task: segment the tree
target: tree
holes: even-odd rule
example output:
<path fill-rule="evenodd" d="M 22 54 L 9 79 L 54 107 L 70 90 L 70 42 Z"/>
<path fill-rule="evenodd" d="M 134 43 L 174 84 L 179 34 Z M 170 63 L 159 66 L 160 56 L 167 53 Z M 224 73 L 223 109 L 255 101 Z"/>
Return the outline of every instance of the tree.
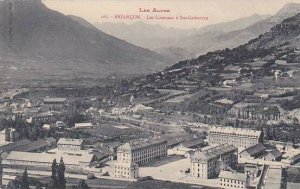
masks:
<path fill-rule="evenodd" d="M 51 177 L 52 179 L 56 178 L 57 174 L 57 164 L 56 159 L 54 159 L 51 167 L 52 174 Z"/>
<path fill-rule="evenodd" d="M 80 180 L 78 184 L 78 187 L 76 188 L 81 189 L 89 189 L 89 187 L 85 182 L 84 180 Z"/>
<path fill-rule="evenodd" d="M 17 180 L 13 180 L 9 182 L 6 188 L 7 189 L 19 189 L 20 188 L 20 184 Z"/>
<path fill-rule="evenodd" d="M 50 189 L 54 189 L 58 187 L 57 170 L 58 169 L 56 159 L 54 159 L 51 167 L 52 174 L 51 175 L 51 179 L 49 180 L 48 187 Z"/>
<path fill-rule="evenodd" d="M 22 177 L 21 183 L 21 187 L 19 188 L 24 189 L 29 189 L 29 185 L 28 176 L 27 169 L 25 169 L 25 170 Z"/>
<path fill-rule="evenodd" d="M 58 188 L 62 189 L 66 188 L 65 170 L 65 166 L 63 160 L 63 159 L 62 157 L 58 166 L 57 173 L 57 178 Z"/>

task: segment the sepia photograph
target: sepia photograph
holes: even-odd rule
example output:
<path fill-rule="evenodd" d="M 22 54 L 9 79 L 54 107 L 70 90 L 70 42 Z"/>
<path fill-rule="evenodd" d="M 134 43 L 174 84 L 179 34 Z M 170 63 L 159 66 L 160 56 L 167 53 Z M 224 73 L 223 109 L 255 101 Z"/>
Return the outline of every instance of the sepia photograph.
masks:
<path fill-rule="evenodd" d="M 8 0 L 0 0 L 0 189 L 300 189 L 300 0 Z"/>

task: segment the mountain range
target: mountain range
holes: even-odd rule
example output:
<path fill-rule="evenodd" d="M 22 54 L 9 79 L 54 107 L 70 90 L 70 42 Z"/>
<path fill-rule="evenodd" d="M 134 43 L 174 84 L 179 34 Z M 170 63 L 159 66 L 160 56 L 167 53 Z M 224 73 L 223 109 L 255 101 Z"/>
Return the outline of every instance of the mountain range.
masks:
<path fill-rule="evenodd" d="M 148 93 L 150 88 L 154 90 L 159 89 L 186 90 L 192 86 L 192 91 L 194 92 L 201 89 L 198 88 L 217 86 L 221 87 L 224 80 L 225 80 L 223 74 L 232 75 L 236 75 L 238 80 L 245 83 L 250 84 L 253 79 L 264 81 L 264 77 L 269 78 L 274 75 L 274 70 L 279 70 L 283 72 L 291 71 L 295 73 L 293 84 L 295 87 L 299 87 L 300 83 L 296 82 L 300 76 L 299 72 L 300 50 L 300 12 L 294 16 L 285 19 L 280 23 L 275 25 L 267 32 L 236 48 L 220 50 L 208 53 L 197 58 L 181 61 L 174 65 L 160 72 L 136 79 L 132 83 L 132 88 L 134 92 L 138 91 L 142 93 L 146 87 Z M 282 65 L 274 63 L 278 60 L 285 62 L 287 62 L 286 65 L 282 64 Z M 234 70 L 229 70 L 234 67 L 238 68 Z M 259 69 L 256 67 L 260 65 Z"/>
<path fill-rule="evenodd" d="M 273 16 L 267 15 L 255 15 L 248 17 L 238 19 L 233 21 L 211 25 L 198 29 L 184 30 L 172 28 L 166 28 L 159 26 L 148 25 L 144 23 L 137 23 L 130 25 L 106 23 L 101 24 L 97 23 L 95 25 L 103 31 L 140 46 L 153 50 L 174 61 L 178 61 L 199 56 L 200 55 L 217 50 L 221 50 L 225 48 L 233 48 L 245 43 L 254 38 L 269 31 L 274 26 L 289 17 L 296 15 L 300 10 L 300 4 L 292 3 L 287 4 L 274 15 Z M 129 33 L 135 33 L 131 37 Z M 160 36 L 168 36 L 161 39 Z M 142 36 L 146 33 L 145 37 Z"/>
<path fill-rule="evenodd" d="M 94 78 L 101 78 L 109 76 L 119 77 L 123 74 L 127 76 L 148 73 L 162 69 L 168 65 L 169 61 L 161 55 L 147 49 L 136 46 L 105 33 L 95 27 L 84 20 L 79 18 L 66 16 L 58 12 L 49 9 L 39 0 L 25 0 L 27 1 L 16 0 L 13 6 L 13 18 L 10 22 L 10 16 L 9 1 L 4 1 L 0 2 L 0 50 L 1 60 L 0 64 L 3 72 L 8 67 L 15 67 L 14 71 L 21 70 L 24 78 L 30 78 L 36 74 L 36 79 L 53 76 L 60 77 L 66 76 L 66 80 L 73 78 L 87 77 Z M 2 74 L 1 80 L 11 76 Z M 9 33 L 11 33 L 11 40 Z"/>
<path fill-rule="evenodd" d="M 184 49 L 187 47 L 189 48 L 192 44 L 190 45 L 184 45 L 191 39 L 192 42 L 194 42 L 193 37 L 198 38 L 199 34 L 204 39 L 196 39 L 199 41 L 206 39 L 209 35 L 209 38 L 228 32 L 242 29 L 264 19 L 270 17 L 270 15 L 260 15 L 256 14 L 252 16 L 240 18 L 229 22 L 225 22 L 206 26 L 200 29 L 189 29 L 167 28 L 162 26 L 158 24 L 154 25 L 145 23 L 140 21 L 132 24 L 116 23 L 95 23 L 94 25 L 101 30 L 107 33 L 134 44 L 143 47 L 153 50 L 167 57 L 175 62 L 189 58 L 194 56 L 199 53 L 194 53 L 193 51 Z M 183 45 L 184 47 L 180 46 Z"/>

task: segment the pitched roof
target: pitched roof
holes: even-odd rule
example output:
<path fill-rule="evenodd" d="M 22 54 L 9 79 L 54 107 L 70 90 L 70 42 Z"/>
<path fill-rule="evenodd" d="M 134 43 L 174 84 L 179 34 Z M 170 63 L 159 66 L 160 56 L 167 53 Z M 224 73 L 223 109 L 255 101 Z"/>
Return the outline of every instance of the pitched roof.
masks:
<path fill-rule="evenodd" d="M 14 149 L 27 145 L 31 143 L 29 140 L 25 139 L 20 139 L 22 140 L 19 140 L 13 143 L 5 144 L 7 145 L 0 146 L 0 152 L 5 152 L 3 151 L 8 152 L 13 151 Z"/>
<path fill-rule="evenodd" d="M 25 145 L 17 147 L 18 148 L 14 148 L 14 151 L 31 152 L 41 148 L 49 146 L 48 142 L 45 140 L 41 139 L 36 141 L 35 141 Z"/>
<path fill-rule="evenodd" d="M 195 146 L 200 145 L 204 143 L 204 139 L 202 138 L 195 138 L 193 139 L 181 142 L 182 145 L 188 148 L 194 147 Z"/>
<path fill-rule="evenodd" d="M 298 155 L 293 156 L 291 159 L 292 162 L 297 161 L 300 159 L 300 154 L 296 154 Z"/>
<path fill-rule="evenodd" d="M 226 144 L 221 144 L 223 145 L 216 146 L 212 148 L 202 151 L 203 150 L 199 150 L 194 153 L 191 158 L 197 161 L 198 160 L 202 160 L 204 161 L 212 159 L 217 158 L 221 155 L 226 153 L 233 152 L 237 151 L 237 148 L 232 145 Z"/>
<path fill-rule="evenodd" d="M 281 157 L 282 155 L 282 154 L 277 148 L 275 149 L 274 149 L 267 154 L 269 154 L 273 156 L 275 158 Z"/>
<path fill-rule="evenodd" d="M 260 153 L 261 153 L 267 149 L 263 144 L 259 143 L 246 149 L 241 152 L 242 153 L 247 152 L 250 156 L 254 156 Z"/>

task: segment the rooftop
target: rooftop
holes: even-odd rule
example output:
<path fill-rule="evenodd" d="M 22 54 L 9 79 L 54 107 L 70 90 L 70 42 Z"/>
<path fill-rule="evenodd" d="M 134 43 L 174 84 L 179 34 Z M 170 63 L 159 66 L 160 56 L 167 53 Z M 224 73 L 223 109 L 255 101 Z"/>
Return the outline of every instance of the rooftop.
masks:
<path fill-rule="evenodd" d="M 31 143 L 30 141 L 26 139 L 21 139 L 23 140 L 19 140 L 13 143 L 5 144 L 7 145 L 0 146 L 0 152 L 9 152 L 14 150 L 14 149 L 22 147 Z"/>
<path fill-rule="evenodd" d="M 35 141 L 25 145 L 14 148 L 14 152 L 15 151 L 30 152 L 41 148 L 49 146 L 48 142 L 45 140 L 42 139 Z"/>
<path fill-rule="evenodd" d="M 57 144 L 72 145 L 81 145 L 83 143 L 83 139 L 74 139 L 64 138 L 60 138 L 58 142 L 57 143 Z"/>
<path fill-rule="evenodd" d="M 246 149 L 241 152 L 241 153 L 246 152 L 251 156 L 254 156 L 260 153 L 265 151 L 267 149 L 263 144 L 259 143 Z"/>
<path fill-rule="evenodd" d="M 22 152 L 13 151 L 7 156 L 6 160 L 25 161 L 29 162 L 46 163 L 52 163 L 55 158 L 58 162 L 62 157 L 64 162 L 67 165 L 78 165 L 81 163 L 88 163 L 92 162 L 94 155 L 92 154 L 84 154 L 80 156 L 69 155 L 65 154 L 56 154 L 44 153 L 40 153 Z"/>
<path fill-rule="evenodd" d="M 154 140 L 147 140 L 148 139 L 141 141 L 141 140 L 130 142 L 128 142 L 120 146 L 118 149 L 123 150 L 135 150 L 143 148 L 149 146 L 165 142 L 168 142 L 165 140 L 160 140 L 162 139 Z"/>
<path fill-rule="evenodd" d="M 278 158 L 282 156 L 282 154 L 278 149 L 274 149 L 267 154 L 269 154 L 273 156 L 274 158 Z"/>
<path fill-rule="evenodd" d="M 204 150 L 199 150 L 194 153 L 191 158 L 196 160 L 196 161 L 200 159 L 204 161 L 212 159 L 217 158 L 221 155 L 231 152 L 234 152 L 238 150 L 237 148 L 232 145 L 227 144 L 223 144 Z"/>
<path fill-rule="evenodd" d="M 204 139 L 202 138 L 195 138 L 193 139 L 181 142 L 182 145 L 188 148 L 191 148 L 195 146 L 204 144 Z"/>
<path fill-rule="evenodd" d="M 234 171 L 226 171 L 222 170 L 219 175 L 219 178 L 224 178 L 233 180 L 242 181 L 246 181 L 247 177 L 247 175 L 243 173 L 239 173 Z"/>

